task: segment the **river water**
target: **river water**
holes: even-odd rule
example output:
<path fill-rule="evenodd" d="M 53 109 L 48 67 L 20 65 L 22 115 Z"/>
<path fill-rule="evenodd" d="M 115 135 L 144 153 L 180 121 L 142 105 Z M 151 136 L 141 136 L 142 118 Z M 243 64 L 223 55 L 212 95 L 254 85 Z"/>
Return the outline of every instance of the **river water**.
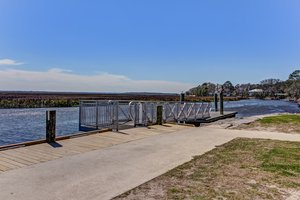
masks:
<path fill-rule="evenodd" d="M 248 100 L 242 100 L 238 101 L 226 102 L 224 104 L 224 110 L 229 111 L 237 111 L 238 113 L 237 117 L 246 117 L 250 116 L 267 114 L 278 113 L 300 113 L 300 107 L 295 103 L 287 101 L 281 100 L 265 100 L 252 99 Z"/>
<path fill-rule="evenodd" d="M 46 110 L 57 110 L 56 134 L 59 136 L 71 134 L 78 132 L 79 120 L 79 107 L 70 107 L 68 108 L 52 108 L 16 109 L 0 109 L 0 146 L 3 145 L 29 141 L 45 138 L 45 132 Z M 291 113 L 300 113 L 300 109 L 298 105 L 294 103 L 286 101 L 262 100 L 240 100 L 242 101 L 226 102 L 224 104 L 224 109 L 227 111 L 238 111 L 238 117 L 252 116 L 261 114 L 282 113 L 286 112 Z"/>
<path fill-rule="evenodd" d="M 45 139 L 46 119 L 46 110 L 56 110 L 57 114 L 56 115 L 57 118 L 56 123 L 56 132 L 58 136 L 70 134 L 78 132 L 79 126 L 79 107 L 69 107 L 67 108 L 44 108 L 22 109 L 0 109 L 0 146 L 3 145 L 22 142 L 40 139 Z"/>

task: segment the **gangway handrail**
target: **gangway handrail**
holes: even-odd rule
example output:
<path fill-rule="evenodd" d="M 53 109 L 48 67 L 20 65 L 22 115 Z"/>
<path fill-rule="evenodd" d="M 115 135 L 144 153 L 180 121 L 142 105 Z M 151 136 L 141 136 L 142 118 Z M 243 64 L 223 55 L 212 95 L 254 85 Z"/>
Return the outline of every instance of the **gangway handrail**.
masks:
<path fill-rule="evenodd" d="M 139 101 L 135 100 L 129 101 L 120 100 L 122 101 L 114 100 L 81 100 L 80 103 L 80 113 L 79 122 L 80 130 L 89 129 L 95 129 L 108 128 L 118 129 L 120 123 L 129 123 L 133 122 L 134 126 L 139 125 L 146 126 L 150 124 L 156 123 L 156 112 L 157 106 L 163 106 L 163 121 L 184 122 L 188 120 L 191 121 L 196 121 L 200 119 L 206 118 L 210 116 L 211 108 L 211 103 L 197 102 L 175 102 L 153 101 Z"/>

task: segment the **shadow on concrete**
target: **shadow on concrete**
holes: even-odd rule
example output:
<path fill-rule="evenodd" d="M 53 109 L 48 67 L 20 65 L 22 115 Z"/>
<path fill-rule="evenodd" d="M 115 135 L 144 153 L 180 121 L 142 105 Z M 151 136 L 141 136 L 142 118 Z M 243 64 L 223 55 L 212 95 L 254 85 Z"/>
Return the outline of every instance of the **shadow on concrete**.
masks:
<path fill-rule="evenodd" d="M 113 133 L 120 134 L 128 135 L 130 134 L 120 131 L 116 132 Z"/>
<path fill-rule="evenodd" d="M 47 143 L 54 148 L 59 148 L 64 146 L 56 142 L 51 142 L 53 143 Z"/>

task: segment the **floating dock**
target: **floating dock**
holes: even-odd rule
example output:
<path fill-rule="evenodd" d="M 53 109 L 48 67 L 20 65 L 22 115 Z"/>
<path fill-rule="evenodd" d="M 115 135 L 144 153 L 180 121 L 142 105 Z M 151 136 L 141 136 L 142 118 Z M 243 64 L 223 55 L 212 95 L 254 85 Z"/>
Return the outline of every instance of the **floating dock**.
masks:
<path fill-rule="evenodd" d="M 219 113 L 221 112 L 210 112 L 210 117 L 197 119 L 189 120 L 185 121 L 185 123 L 189 124 L 193 124 L 198 127 L 202 123 L 210 123 L 220 120 L 230 118 L 232 118 L 236 116 L 237 112 L 225 112 L 222 114 Z"/>

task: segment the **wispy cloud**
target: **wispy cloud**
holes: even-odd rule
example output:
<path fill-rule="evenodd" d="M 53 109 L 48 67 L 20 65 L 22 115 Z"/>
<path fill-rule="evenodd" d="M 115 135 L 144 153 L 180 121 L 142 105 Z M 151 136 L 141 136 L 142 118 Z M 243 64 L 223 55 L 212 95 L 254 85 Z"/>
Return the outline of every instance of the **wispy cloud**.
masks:
<path fill-rule="evenodd" d="M 23 64 L 23 63 L 15 61 L 16 60 L 8 59 L 0 59 L 0 65 L 19 65 Z"/>
<path fill-rule="evenodd" d="M 31 71 L 15 69 L 8 69 L 0 70 L 0 90 L 33 90 L 66 91 L 100 92 L 177 92 L 185 91 L 193 86 L 192 84 L 161 80 L 133 80 L 126 76 L 106 73 L 101 73 L 93 75 L 84 75 L 72 73 L 71 71 L 57 68 L 54 68 L 47 71 Z"/>

